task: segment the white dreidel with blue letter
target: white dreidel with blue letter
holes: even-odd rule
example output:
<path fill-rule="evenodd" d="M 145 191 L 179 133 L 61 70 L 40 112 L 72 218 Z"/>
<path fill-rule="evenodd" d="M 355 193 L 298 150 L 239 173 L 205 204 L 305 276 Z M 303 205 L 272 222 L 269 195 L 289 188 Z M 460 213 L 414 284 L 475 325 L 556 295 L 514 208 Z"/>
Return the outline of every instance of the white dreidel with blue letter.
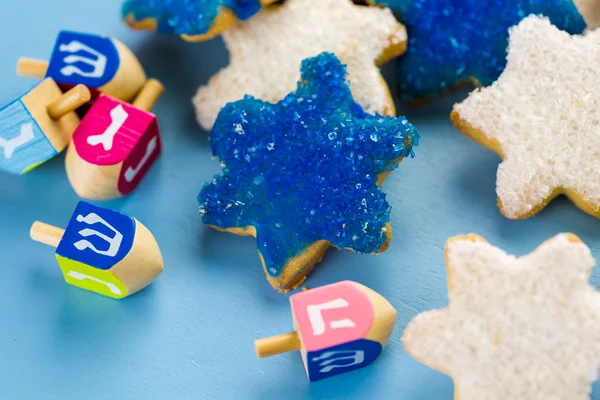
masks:
<path fill-rule="evenodd" d="M 82 84 L 92 89 L 93 98 L 97 97 L 98 92 L 103 92 L 121 100 L 131 101 L 141 88 L 146 80 L 146 75 L 136 56 L 124 44 L 113 38 L 98 35 L 67 31 L 61 31 L 58 35 L 49 62 L 26 58 L 20 58 L 17 63 L 17 74 L 22 76 L 37 77 L 51 77 L 65 90 L 77 84 Z"/>
<path fill-rule="evenodd" d="M 113 298 L 123 298 L 142 289 L 151 283 L 163 270 L 163 260 L 157 243 L 150 231 L 133 217 L 81 201 L 77 206 L 69 224 L 65 230 L 37 221 L 32 225 L 30 233 L 32 239 L 42 243 L 56 247 L 56 257 L 65 279 L 69 284 Z"/>
<path fill-rule="evenodd" d="M 309 381 L 315 381 L 364 367 L 372 363 L 380 354 L 386 345 L 391 334 L 396 320 L 396 311 L 390 303 L 380 295 L 367 287 L 351 281 L 343 281 L 292 295 L 290 299 L 295 331 L 280 335 L 255 341 L 255 347 L 259 358 L 292 351 L 300 350 Z"/>
<path fill-rule="evenodd" d="M 90 100 L 90 91 L 83 85 L 77 85 L 64 94 L 53 79 L 47 78 L 27 92 L 0 108 L 0 169 L 15 174 L 23 174 L 54 157 L 66 147 L 80 122 L 75 110 Z"/>

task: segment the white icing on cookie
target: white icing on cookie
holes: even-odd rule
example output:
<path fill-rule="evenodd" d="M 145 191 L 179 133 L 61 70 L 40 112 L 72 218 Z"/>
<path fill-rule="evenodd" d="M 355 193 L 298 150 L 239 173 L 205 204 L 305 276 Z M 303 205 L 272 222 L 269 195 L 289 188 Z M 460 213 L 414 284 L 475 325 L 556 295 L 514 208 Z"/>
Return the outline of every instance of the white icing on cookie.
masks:
<path fill-rule="evenodd" d="M 497 177 L 497 192 L 504 215 L 510 218 L 521 218 L 530 215 L 542 207 L 553 194 L 565 192 L 573 197 L 580 198 L 590 212 L 597 213 L 600 208 L 600 119 L 600 31 L 594 31 L 582 36 L 572 36 L 556 28 L 545 18 L 530 16 L 511 30 L 507 68 L 492 86 L 475 91 L 464 101 L 454 107 L 461 120 L 484 132 L 487 138 L 497 141 L 504 159 L 499 167 Z M 485 138 L 470 132 L 476 141 L 484 142 Z"/>
<path fill-rule="evenodd" d="M 449 239 L 446 248 L 446 257 L 450 291 L 448 308 L 419 314 L 406 328 L 403 339 L 407 351 L 417 359 L 452 376 L 455 382 L 456 396 L 462 400 L 587 400 L 600 367 L 600 292 L 595 291 L 588 283 L 594 261 L 589 249 L 572 234 L 561 234 L 543 244 L 530 254 L 519 258 L 509 255 L 474 235 Z"/>
<path fill-rule="evenodd" d="M 193 101 L 197 111 L 197 120 L 203 128 L 210 130 L 221 108 L 227 103 L 241 99 L 246 94 L 271 102 L 279 101 L 290 92 L 294 91 L 300 78 L 299 71 L 302 60 L 327 51 L 335 53 L 348 68 L 350 85 L 354 98 L 367 112 L 383 114 L 389 107 L 389 95 L 375 62 L 388 48 L 406 41 L 406 31 L 397 21 L 389 9 L 354 5 L 350 0 L 287 0 L 284 5 L 267 8 L 248 21 L 236 24 L 222 35 L 230 54 L 230 64 L 214 76 L 206 86 L 200 87 Z"/>

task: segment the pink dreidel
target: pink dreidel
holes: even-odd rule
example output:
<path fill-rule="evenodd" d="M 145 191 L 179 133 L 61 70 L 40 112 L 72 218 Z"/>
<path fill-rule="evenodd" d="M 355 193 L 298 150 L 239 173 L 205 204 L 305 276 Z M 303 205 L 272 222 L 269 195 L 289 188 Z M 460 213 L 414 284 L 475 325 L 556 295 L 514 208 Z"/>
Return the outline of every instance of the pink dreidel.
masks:
<path fill-rule="evenodd" d="M 255 341 L 255 347 L 259 358 L 292 351 L 300 350 L 309 381 L 314 381 L 367 366 L 377 358 L 387 343 L 393 329 L 396 318 L 396 311 L 387 300 L 369 288 L 351 281 L 344 281 L 292 295 L 290 299 L 294 323 L 295 332 L 288 333 Z"/>
<path fill-rule="evenodd" d="M 99 96 L 81 122 L 73 136 L 66 157 L 66 169 L 69 180 L 78 195 L 87 199 L 100 200 L 116 198 L 130 194 L 138 185 L 157 158 L 161 151 L 161 142 L 156 116 L 149 112 L 164 90 L 162 83 L 150 78 L 146 83 L 132 105 L 105 94 Z"/>

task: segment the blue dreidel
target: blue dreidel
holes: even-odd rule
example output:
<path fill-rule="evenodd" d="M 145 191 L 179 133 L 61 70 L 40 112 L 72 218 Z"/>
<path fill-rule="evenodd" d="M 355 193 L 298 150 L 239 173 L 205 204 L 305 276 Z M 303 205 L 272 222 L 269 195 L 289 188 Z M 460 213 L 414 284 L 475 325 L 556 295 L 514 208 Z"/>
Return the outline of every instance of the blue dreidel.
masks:
<path fill-rule="evenodd" d="M 68 144 L 80 121 L 75 112 L 76 109 L 90 100 L 90 91 L 83 85 L 78 85 L 64 94 L 53 79 L 47 78 L 35 87 L 4 106 L 0 108 L 0 169 L 15 174 L 21 174 L 25 173 L 60 153 Z"/>
<path fill-rule="evenodd" d="M 58 35 L 49 62 L 26 58 L 19 59 L 17 65 L 17 74 L 23 76 L 53 78 L 65 90 L 77 84 L 83 84 L 92 90 L 94 99 L 100 91 L 124 101 L 131 101 L 146 81 L 145 72 L 135 55 L 124 45 L 116 39 L 104 36 L 68 31 L 61 31 Z"/>
<path fill-rule="evenodd" d="M 82 201 L 77 206 L 69 224 L 65 230 L 37 221 L 32 226 L 30 233 L 31 239 L 57 248 L 56 257 L 67 283 L 88 290 L 113 298 L 123 298 L 136 292 L 147 286 L 163 271 L 163 262 L 159 247 L 150 231 L 133 217 Z"/>

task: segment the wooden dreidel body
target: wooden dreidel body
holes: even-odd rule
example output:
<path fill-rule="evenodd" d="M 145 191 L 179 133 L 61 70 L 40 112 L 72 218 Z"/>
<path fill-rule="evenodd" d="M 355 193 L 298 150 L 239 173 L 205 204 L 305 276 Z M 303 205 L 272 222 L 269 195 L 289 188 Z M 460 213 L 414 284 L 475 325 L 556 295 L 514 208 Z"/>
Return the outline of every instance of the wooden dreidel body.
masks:
<path fill-rule="evenodd" d="M 73 111 L 90 100 L 90 92 L 84 85 L 77 85 L 64 94 L 53 79 L 47 78 L 30 90 L 4 106 L 0 108 L 0 169 L 16 174 L 23 174 L 57 155 L 66 147 L 80 121 L 78 115 Z"/>
<path fill-rule="evenodd" d="M 387 300 L 369 288 L 351 281 L 344 281 L 292 295 L 290 299 L 294 323 L 295 332 L 285 334 L 255 341 L 255 347 L 259 358 L 296 350 L 300 350 L 309 381 L 314 381 L 367 366 L 379 356 L 391 335 L 396 318 L 396 311 Z"/>
<path fill-rule="evenodd" d="M 163 270 L 163 262 L 159 248 L 153 236 L 145 226 L 130 216 L 82 201 L 78 205 L 66 229 L 64 230 L 39 222 L 33 223 L 30 234 L 32 239 L 56 247 L 56 257 L 65 279 L 69 284 L 113 298 L 123 298 L 142 289 L 151 283 Z"/>
<path fill-rule="evenodd" d="M 80 83 L 91 89 L 94 99 L 100 91 L 122 100 L 129 101 L 134 98 L 146 80 L 146 75 L 136 56 L 122 43 L 112 38 L 98 35 L 67 31 L 61 31 L 58 35 L 49 61 L 44 61 L 25 58 L 19 59 L 17 65 L 17 74 L 23 76 L 52 78 L 65 90 Z"/>
<path fill-rule="evenodd" d="M 157 80 L 149 79 L 131 105 L 105 94 L 99 96 L 81 122 L 74 134 L 66 156 L 66 171 L 71 184 L 78 195 L 86 199 L 103 200 L 127 195 L 135 189 L 160 154 L 162 146 L 157 121 L 155 115 L 147 111 L 152 107 L 163 91 L 163 87 Z"/>

